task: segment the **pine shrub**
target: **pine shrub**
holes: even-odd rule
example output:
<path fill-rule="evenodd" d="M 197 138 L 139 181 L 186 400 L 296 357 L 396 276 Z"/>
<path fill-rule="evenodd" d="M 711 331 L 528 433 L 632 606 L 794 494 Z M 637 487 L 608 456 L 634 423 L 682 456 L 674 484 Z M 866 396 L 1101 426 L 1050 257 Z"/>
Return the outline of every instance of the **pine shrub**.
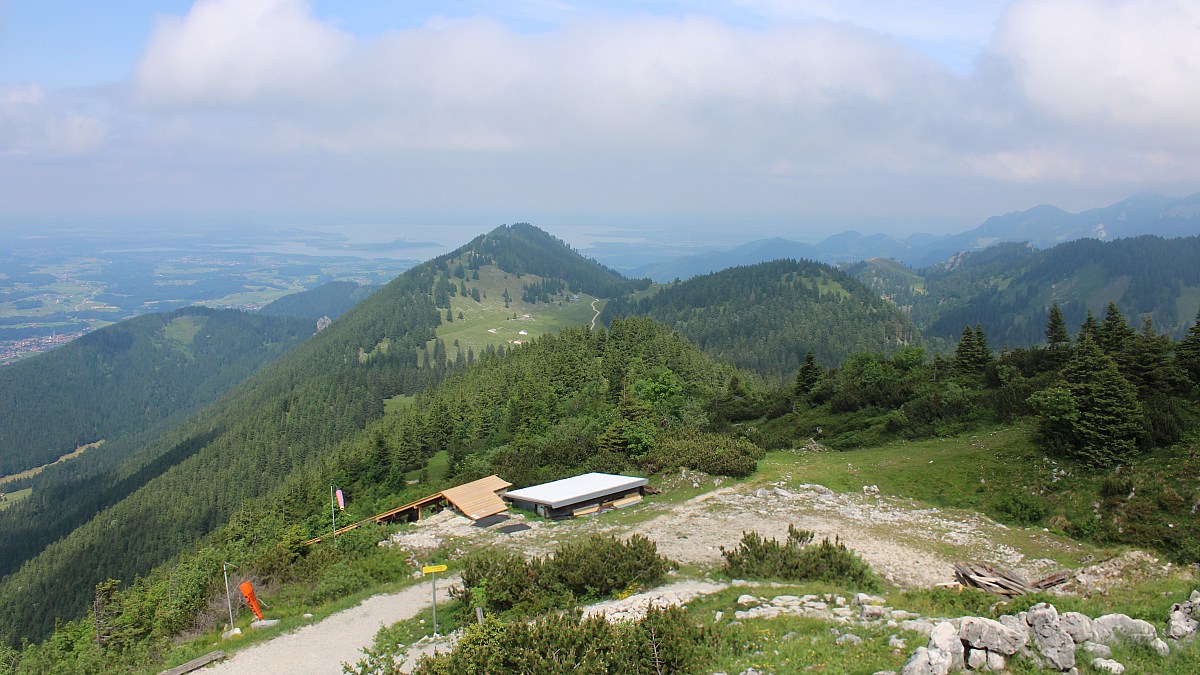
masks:
<path fill-rule="evenodd" d="M 669 470 L 684 467 L 714 475 L 737 477 L 750 476 L 757 468 L 757 460 L 764 455 L 763 450 L 747 439 L 689 428 L 681 430 L 662 441 L 640 461 L 643 465 L 654 470 Z"/>
<path fill-rule="evenodd" d="M 582 619 L 576 614 L 551 614 L 533 622 L 516 621 L 511 623 L 488 617 L 482 625 L 471 625 L 452 651 L 422 660 L 414 672 L 423 675 L 456 675 L 460 673 L 505 673 L 524 674 L 559 673 L 617 673 L 642 674 L 703 672 L 713 658 L 722 636 L 718 629 L 694 624 L 680 607 L 662 609 L 651 608 L 642 620 L 635 622 L 610 623 L 600 615 Z"/>
<path fill-rule="evenodd" d="M 488 550 L 479 551 L 465 558 L 462 573 L 463 589 L 451 592 L 455 598 L 471 606 L 481 606 L 490 613 L 536 614 L 571 603 L 572 599 L 605 597 L 621 591 L 655 584 L 675 563 L 658 554 L 656 544 L 643 536 L 635 535 L 625 542 L 613 537 L 594 536 L 579 542 L 561 544 L 552 557 L 527 560 L 517 553 Z"/>
<path fill-rule="evenodd" d="M 823 581 L 845 584 L 855 588 L 870 590 L 880 587 L 879 581 L 867 563 L 837 538 L 831 542 L 827 537 L 817 544 L 811 545 L 814 536 L 812 532 L 800 530 L 789 524 L 787 539 L 782 542 L 764 537 L 755 532 L 745 532 L 739 545 L 733 550 L 720 549 L 726 563 L 726 570 L 731 576 L 742 577 L 774 578 L 792 581 Z"/>
<path fill-rule="evenodd" d="M 635 586 L 650 586 L 674 565 L 670 560 L 658 554 L 656 544 L 642 535 L 634 535 L 626 542 L 614 537 L 593 536 L 580 542 L 563 544 L 546 564 L 546 570 L 554 580 L 578 598 L 593 598 L 606 596 Z"/>

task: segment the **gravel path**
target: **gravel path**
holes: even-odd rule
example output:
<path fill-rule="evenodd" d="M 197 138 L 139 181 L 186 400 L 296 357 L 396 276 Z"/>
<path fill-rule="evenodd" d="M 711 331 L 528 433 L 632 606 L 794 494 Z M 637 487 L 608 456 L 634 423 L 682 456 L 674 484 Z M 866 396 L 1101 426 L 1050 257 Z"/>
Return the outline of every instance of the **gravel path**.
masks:
<path fill-rule="evenodd" d="M 422 583 L 395 594 L 373 596 L 359 605 L 334 614 L 318 622 L 243 650 L 217 665 L 198 671 L 207 675 L 220 673 L 265 675 L 302 673 L 314 675 L 322 674 L 339 675 L 342 671 L 342 662 L 355 663 L 362 657 L 361 649 L 372 645 L 375 636 L 380 628 L 412 617 L 430 605 L 430 586 Z M 438 582 L 445 590 L 460 581 L 456 576 Z"/>

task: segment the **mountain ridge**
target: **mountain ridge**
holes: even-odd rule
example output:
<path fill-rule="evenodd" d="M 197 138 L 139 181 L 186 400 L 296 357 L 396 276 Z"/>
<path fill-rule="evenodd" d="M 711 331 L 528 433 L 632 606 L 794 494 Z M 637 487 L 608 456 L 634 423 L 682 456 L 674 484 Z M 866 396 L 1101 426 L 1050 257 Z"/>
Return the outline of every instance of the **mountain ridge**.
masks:
<path fill-rule="evenodd" d="M 852 229 L 829 236 L 814 245 L 778 237 L 747 242 L 729 250 L 687 255 L 634 268 L 631 273 L 650 277 L 659 282 L 682 279 L 738 265 L 746 265 L 781 258 L 806 259 L 830 264 L 851 263 L 874 258 L 893 258 L 915 267 L 922 267 L 942 262 L 959 253 L 982 249 L 1002 242 L 1029 243 L 1040 249 L 1083 238 L 1113 239 L 1149 235 L 1173 237 L 1200 234 L 1200 196 L 1200 191 L 1179 199 L 1151 193 L 1136 195 L 1108 206 L 1071 213 L 1052 205 L 1037 205 L 1028 209 L 992 216 L 974 228 L 950 235 L 913 234 L 900 239 L 881 233 L 867 235 Z"/>

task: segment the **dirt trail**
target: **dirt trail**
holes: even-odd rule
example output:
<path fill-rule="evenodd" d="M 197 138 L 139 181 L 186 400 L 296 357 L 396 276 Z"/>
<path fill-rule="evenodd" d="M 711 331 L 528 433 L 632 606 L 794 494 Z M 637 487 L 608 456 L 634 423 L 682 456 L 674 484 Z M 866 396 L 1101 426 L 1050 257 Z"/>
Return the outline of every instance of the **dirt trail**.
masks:
<path fill-rule="evenodd" d="M 1029 558 L 1002 542 L 1007 528 L 982 515 L 945 512 L 897 498 L 834 492 L 820 485 L 793 484 L 788 479 L 754 490 L 742 486 L 726 487 L 705 493 L 631 529 L 655 541 L 661 553 L 680 562 L 710 567 L 719 566 L 723 561 L 719 547 L 734 548 L 745 530 L 783 540 L 789 524 L 814 532 L 817 538 L 839 538 L 868 561 L 876 572 L 897 585 L 926 587 L 953 580 L 952 562 L 959 560 L 979 560 L 1028 573 L 1046 572 L 1059 566 L 1048 558 Z M 1038 543 L 1046 556 L 1076 545 L 1063 540 L 1047 537 Z"/>
<path fill-rule="evenodd" d="M 320 621 L 238 652 L 228 659 L 214 666 L 198 671 L 206 675 L 221 673 L 236 674 L 253 673 L 257 675 L 326 674 L 337 675 L 342 673 L 342 662 L 355 663 L 362 657 L 361 649 L 371 646 L 379 628 L 410 618 L 431 605 L 431 594 L 429 584 L 419 584 L 398 593 L 374 596 L 356 606 L 334 614 Z M 447 588 L 460 582 L 456 576 L 444 580 L 439 579 L 439 587 Z"/>
<path fill-rule="evenodd" d="M 600 314 L 600 310 L 596 309 L 596 304 L 599 300 L 592 300 L 591 303 L 591 308 L 595 313 L 591 321 L 590 330 L 595 330 L 595 324 Z"/>

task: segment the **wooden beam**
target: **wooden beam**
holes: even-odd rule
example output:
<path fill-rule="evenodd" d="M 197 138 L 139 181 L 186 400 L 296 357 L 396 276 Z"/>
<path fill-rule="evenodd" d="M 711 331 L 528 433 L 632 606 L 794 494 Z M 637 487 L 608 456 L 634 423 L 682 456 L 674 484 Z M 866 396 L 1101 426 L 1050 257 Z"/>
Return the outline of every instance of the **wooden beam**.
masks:
<path fill-rule="evenodd" d="M 159 675 L 183 675 L 199 669 L 212 663 L 221 660 L 225 658 L 225 652 L 218 650 L 192 660 L 186 663 L 171 669 L 162 671 Z"/>

